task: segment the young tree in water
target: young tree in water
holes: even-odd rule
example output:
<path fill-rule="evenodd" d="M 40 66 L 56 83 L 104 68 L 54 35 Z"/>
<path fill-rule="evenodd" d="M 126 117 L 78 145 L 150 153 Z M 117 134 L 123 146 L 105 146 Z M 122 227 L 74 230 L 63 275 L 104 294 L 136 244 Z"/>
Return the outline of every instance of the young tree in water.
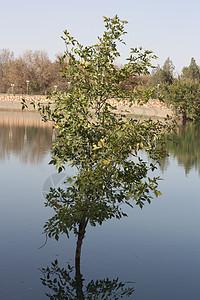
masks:
<path fill-rule="evenodd" d="M 168 126 L 150 120 L 141 122 L 133 119 L 128 115 L 121 115 L 116 113 L 116 107 L 107 100 L 112 99 L 120 101 L 129 101 L 130 106 L 137 98 L 137 101 L 147 100 L 149 96 L 134 89 L 123 89 L 123 84 L 128 78 L 146 74 L 151 66 L 152 52 L 136 48 L 132 48 L 126 64 L 121 68 L 116 68 L 114 64 L 120 54 L 116 46 L 120 43 L 124 44 L 122 37 L 126 33 L 124 27 L 127 22 L 120 20 L 117 15 L 113 18 L 104 17 L 105 31 L 94 45 L 85 47 L 66 31 L 63 38 L 66 44 L 66 50 L 61 60 L 63 67 L 63 73 L 68 83 L 68 91 L 64 93 L 56 92 L 51 99 L 53 104 L 53 110 L 50 104 L 45 107 L 39 105 L 39 109 L 42 113 L 44 121 L 51 120 L 57 129 L 57 139 L 52 148 L 52 162 L 61 173 L 67 163 L 76 168 L 77 172 L 75 176 L 65 179 L 70 185 L 64 189 L 52 189 L 47 196 L 46 206 L 51 206 L 55 211 L 55 215 L 44 225 L 44 230 L 49 237 L 54 237 L 58 240 L 60 233 L 66 233 L 68 237 L 71 230 L 77 235 L 76 260 L 76 267 L 80 262 L 81 247 L 88 223 L 94 226 L 114 217 L 119 219 L 126 215 L 121 204 L 126 204 L 132 207 L 134 202 L 142 208 L 145 202 L 150 202 L 153 195 L 159 196 L 158 185 L 158 177 L 149 178 L 149 173 L 156 168 L 155 164 L 145 162 L 140 156 L 140 150 L 145 149 L 151 158 L 158 159 L 166 154 L 164 147 L 164 131 L 168 130 Z"/>

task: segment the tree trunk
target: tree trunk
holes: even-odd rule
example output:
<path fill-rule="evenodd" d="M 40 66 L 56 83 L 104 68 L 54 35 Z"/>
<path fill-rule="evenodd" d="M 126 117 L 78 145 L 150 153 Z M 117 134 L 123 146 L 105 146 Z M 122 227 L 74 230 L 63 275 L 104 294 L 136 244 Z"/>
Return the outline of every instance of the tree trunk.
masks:
<path fill-rule="evenodd" d="M 87 226 L 88 221 L 87 219 L 82 221 L 81 221 L 79 225 L 79 229 L 77 242 L 76 251 L 75 260 L 75 264 L 79 263 L 80 264 L 81 249 L 82 245 L 86 230 L 86 226 Z"/>

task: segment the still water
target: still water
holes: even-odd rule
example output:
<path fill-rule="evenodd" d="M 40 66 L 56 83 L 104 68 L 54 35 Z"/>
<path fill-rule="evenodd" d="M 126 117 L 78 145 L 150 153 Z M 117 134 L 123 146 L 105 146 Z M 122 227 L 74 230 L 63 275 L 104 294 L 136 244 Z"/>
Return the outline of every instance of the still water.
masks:
<path fill-rule="evenodd" d="M 125 297 L 122 299 L 149 300 L 177 300 L 200 299 L 199 281 L 200 277 L 200 171 L 200 128 L 189 125 L 187 128 L 180 128 L 178 134 L 182 139 L 168 145 L 170 155 L 162 163 L 154 175 L 160 175 L 164 180 L 159 183 L 163 196 L 152 201 L 151 205 L 145 205 L 143 209 L 136 207 L 128 211 L 129 217 L 121 220 L 112 220 L 94 228 L 88 227 L 82 250 L 81 271 L 84 280 L 82 285 L 86 287 L 91 280 L 102 280 L 107 278 L 111 282 L 118 277 L 118 283 L 131 282 L 134 291 L 129 298 Z M 52 214 L 51 208 L 44 208 L 44 194 L 49 182 L 55 182 L 55 170 L 53 166 L 48 165 L 50 158 L 50 146 L 54 138 L 51 126 L 47 126 L 40 121 L 40 117 L 36 113 L 20 112 L 0 112 L 0 170 L 1 174 L 0 187 L 0 238 L 1 242 L 0 251 L 0 300 L 32 300 L 49 299 L 45 292 L 56 296 L 50 299 L 77 299 L 71 296 L 67 298 L 57 292 L 55 281 L 54 292 L 42 284 L 43 273 L 42 268 L 51 267 L 52 262 L 57 261 L 57 272 L 61 277 L 66 275 L 68 264 L 73 267 L 74 263 L 75 240 L 73 234 L 69 240 L 63 236 L 58 242 L 52 239 L 48 240 L 45 246 L 41 248 L 45 241 L 45 237 L 42 233 L 44 223 Z M 74 270 L 70 274 L 72 280 L 69 292 L 74 292 L 73 288 Z M 91 293 L 91 299 L 95 299 L 95 288 Z M 74 171 L 69 169 L 65 171 L 69 175 Z M 117 299 L 112 295 L 109 299 Z"/>

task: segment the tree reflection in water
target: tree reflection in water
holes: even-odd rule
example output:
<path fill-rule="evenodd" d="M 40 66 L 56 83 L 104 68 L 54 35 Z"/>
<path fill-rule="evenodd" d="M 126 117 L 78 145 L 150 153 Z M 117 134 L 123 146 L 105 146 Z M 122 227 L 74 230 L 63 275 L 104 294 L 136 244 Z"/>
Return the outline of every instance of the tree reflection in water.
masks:
<path fill-rule="evenodd" d="M 33 164 L 37 164 L 41 162 L 45 154 L 50 148 L 52 144 L 52 135 L 53 133 L 52 126 L 41 121 L 39 114 L 32 112 L 18 112 L 4 111 L 0 113 L 0 159 L 3 160 L 10 157 L 11 153 L 15 155 L 25 164 L 29 162 Z"/>
<path fill-rule="evenodd" d="M 177 128 L 177 134 L 173 135 L 171 140 L 166 141 L 168 151 L 170 155 L 170 157 L 177 159 L 178 164 L 184 167 L 186 176 L 190 171 L 193 167 L 194 168 L 198 171 L 200 176 L 200 125 L 198 124 L 190 123 L 185 126 L 181 126 Z M 161 170 L 165 170 L 169 164 L 168 158 L 164 158 L 161 162 Z"/>
<path fill-rule="evenodd" d="M 107 278 L 95 281 L 93 280 L 86 284 L 84 284 L 85 280 L 82 275 L 80 271 L 80 264 L 76 264 L 75 268 L 68 264 L 65 269 L 65 267 L 59 267 L 58 261 L 56 260 L 52 262 L 50 267 L 39 269 L 43 273 L 43 277 L 41 279 L 43 285 L 48 287 L 52 291 L 45 294 L 52 300 L 59 299 L 65 300 L 69 299 L 70 300 L 74 299 L 83 300 L 91 300 L 100 299 L 104 300 L 115 299 L 121 299 L 125 297 L 129 297 L 133 294 L 134 290 L 133 286 L 134 282 L 120 282 L 118 278 L 111 280 Z M 76 273 L 74 275 L 74 268 Z"/>

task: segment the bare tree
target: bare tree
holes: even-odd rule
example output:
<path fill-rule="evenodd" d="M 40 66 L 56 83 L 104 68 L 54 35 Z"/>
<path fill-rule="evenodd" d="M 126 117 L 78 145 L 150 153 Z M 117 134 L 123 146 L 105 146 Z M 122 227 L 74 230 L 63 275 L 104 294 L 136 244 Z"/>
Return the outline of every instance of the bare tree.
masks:
<path fill-rule="evenodd" d="M 8 49 L 4 49 L 0 50 L 0 92 L 2 93 L 6 93 L 10 90 L 9 89 L 11 82 L 12 84 L 10 76 L 11 72 L 11 63 L 13 62 L 14 58 L 14 53 Z"/>

